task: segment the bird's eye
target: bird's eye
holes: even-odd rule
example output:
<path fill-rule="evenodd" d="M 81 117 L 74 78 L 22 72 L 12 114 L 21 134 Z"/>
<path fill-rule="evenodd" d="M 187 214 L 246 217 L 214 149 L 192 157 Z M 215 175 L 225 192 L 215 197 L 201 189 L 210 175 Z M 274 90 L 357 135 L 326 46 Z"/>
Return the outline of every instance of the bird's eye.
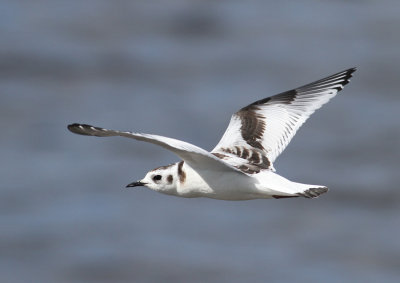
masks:
<path fill-rule="evenodd" d="M 154 181 L 158 181 L 162 179 L 162 176 L 160 175 L 155 175 L 153 178 Z"/>

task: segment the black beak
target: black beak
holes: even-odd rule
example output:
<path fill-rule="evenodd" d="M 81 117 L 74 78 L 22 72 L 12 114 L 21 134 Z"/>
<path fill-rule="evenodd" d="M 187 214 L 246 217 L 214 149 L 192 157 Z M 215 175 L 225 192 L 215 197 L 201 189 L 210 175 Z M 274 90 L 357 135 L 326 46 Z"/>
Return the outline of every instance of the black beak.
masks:
<path fill-rule="evenodd" d="M 136 181 L 136 182 L 131 183 L 126 186 L 127 188 L 129 187 L 144 186 L 146 183 L 140 181 Z"/>

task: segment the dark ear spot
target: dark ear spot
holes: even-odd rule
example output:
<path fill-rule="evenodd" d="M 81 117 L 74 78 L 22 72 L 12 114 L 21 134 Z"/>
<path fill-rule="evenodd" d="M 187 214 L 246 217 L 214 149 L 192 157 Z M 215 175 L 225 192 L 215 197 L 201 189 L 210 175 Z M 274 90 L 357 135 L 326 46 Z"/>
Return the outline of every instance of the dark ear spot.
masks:
<path fill-rule="evenodd" d="M 184 163 L 184 161 L 180 161 L 178 164 L 178 174 L 180 182 L 181 183 L 183 184 L 184 183 L 186 178 L 186 174 L 183 170 L 182 168 Z"/>
<path fill-rule="evenodd" d="M 173 176 L 172 175 L 168 175 L 167 180 L 169 184 L 172 184 L 173 180 Z"/>

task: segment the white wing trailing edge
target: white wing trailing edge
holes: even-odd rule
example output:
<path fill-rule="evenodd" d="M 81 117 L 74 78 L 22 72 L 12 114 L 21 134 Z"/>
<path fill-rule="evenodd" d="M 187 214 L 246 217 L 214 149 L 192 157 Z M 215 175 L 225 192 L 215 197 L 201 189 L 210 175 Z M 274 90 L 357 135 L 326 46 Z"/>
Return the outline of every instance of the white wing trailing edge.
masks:
<path fill-rule="evenodd" d="M 295 89 L 272 96 L 255 102 L 241 109 L 232 116 L 227 129 L 223 136 L 217 145 L 211 152 L 229 163 L 235 158 L 235 163 L 238 163 L 237 158 L 242 159 L 242 165 L 236 167 L 248 174 L 254 174 L 266 169 L 274 171 L 272 164 L 289 143 L 297 131 L 301 126 L 310 116 L 313 113 L 337 94 L 349 82 L 353 72 L 355 72 L 356 68 L 352 68 Z"/>
<path fill-rule="evenodd" d="M 76 134 L 101 137 L 121 136 L 151 143 L 158 145 L 176 154 L 190 166 L 194 169 L 205 170 L 231 172 L 236 172 L 241 174 L 242 172 L 229 164 L 218 158 L 216 156 L 201 148 L 189 143 L 175 139 L 156 135 L 110 130 L 85 124 L 79 124 L 76 123 L 68 125 L 68 129 L 72 132 Z"/>

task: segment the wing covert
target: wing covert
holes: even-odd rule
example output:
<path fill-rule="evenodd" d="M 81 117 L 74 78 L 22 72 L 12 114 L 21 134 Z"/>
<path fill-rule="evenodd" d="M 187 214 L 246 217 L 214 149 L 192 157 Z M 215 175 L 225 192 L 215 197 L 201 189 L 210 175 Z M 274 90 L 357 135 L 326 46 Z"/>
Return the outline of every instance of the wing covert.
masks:
<path fill-rule="evenodd" d="M 289 143 L 297 131 L 301 126 L 310 116 L 313 113 L 337 94 L 349 82 L 353 72 L 355 72 L 356 68 L 352 68 L 314 82 L 276 95 L 259 100 L 241 109 L 232 116 L 229 124 L 223 136 L 217 145 L 212 151 L 214 153 L 226 153 L 240 157 L 240 152 L 233 150 L 237 147 L 243 147 L 250 151 L 258 154 L 262 152 L 264 161 L 261 165 L 261 169 L 265 169 L 274 170 L 272 164 Z M 257 163 L 252 161 L 247 157 L 241 157 L 250 165 L 257 165 Z"/>

